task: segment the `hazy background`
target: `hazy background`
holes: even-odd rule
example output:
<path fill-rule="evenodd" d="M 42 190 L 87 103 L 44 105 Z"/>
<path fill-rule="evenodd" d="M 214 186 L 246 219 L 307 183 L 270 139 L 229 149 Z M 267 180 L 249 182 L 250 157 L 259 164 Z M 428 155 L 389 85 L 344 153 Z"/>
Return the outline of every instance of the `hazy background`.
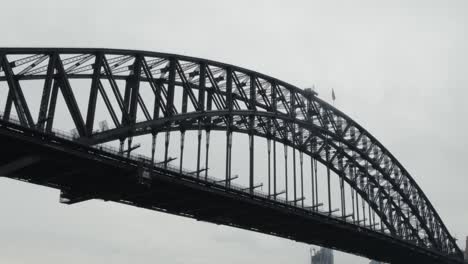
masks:
<path fill-rule="evenodd" d="M 453 235 L 460 239 L 460 246 L 464 248 L 464 238 L 468 233 L 467 187 L 468 141 L 466 137 L 468 107 L 465 102 L 468 97 L 468 1 L 462 1 L 234 1 L 0 1 L 2 28 L 0 47 L 97 47 L 147 50 L 174 53 L 211 59 L 246 67 L 284 80 L 300 87 L 309 87 L 314 83 L 321 97 L 329 101 L 332 87 L 337 97 L 335 105 L 353 118 L 377 137 L 408 169 L 434 205 Z M 309 246 L 296 242 L 117 204 L 94 201 L 68 206 L 58 203 L 58 191 L 0 178 L 0 263 L 155 263 L 270 263 L 308 263 Z M 367 259 L 336 253 L 336 263 L 368 263 Z"/>

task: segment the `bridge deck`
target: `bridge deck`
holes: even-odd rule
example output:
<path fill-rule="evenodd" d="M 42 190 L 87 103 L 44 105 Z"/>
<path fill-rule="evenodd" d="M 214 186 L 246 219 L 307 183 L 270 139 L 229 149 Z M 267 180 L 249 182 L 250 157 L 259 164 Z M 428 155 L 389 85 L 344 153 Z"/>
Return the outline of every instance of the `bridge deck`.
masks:
<path fill-rule="evenodd" d="M 396 238 L 351 224 L 345 221 L 255 195 L 251 195 L 241 190 L 226 188 L 220 185 L 191 177 L 169 170 L 154 167 L 149 184 L 141 183 L 141 167 L 136 161 L 75 142 L 3 122 L 0 128 L 0 145 L 3 151 L 0 152 L 0 175 L 62 190 L 62 202 L 73 203 L 95 198 L 123 203 L 192 218 L 203 221 L 226 225 L 291 239 L 301 242 L 329 247 L 391 263 L 461 263 L 456 260 L 450 260 L 434 251 L 426 250 Z"/>

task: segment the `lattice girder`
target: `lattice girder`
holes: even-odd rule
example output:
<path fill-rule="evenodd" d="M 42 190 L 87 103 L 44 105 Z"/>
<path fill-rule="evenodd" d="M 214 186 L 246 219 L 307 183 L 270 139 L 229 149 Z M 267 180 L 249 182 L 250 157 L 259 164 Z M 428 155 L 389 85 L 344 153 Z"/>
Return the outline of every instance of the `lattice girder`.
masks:
<path fill-rule="evenodd" d="M 316 159 L 332 170 L 369 203 L 393 236 L 409 241 L 417 241 L 418 245 L 452 255 L 460 255 L 461 252 L 436 211 L 426 196 L 405 168 L 384 146 L 367 131 L 345 114 L 319 98 L 312 91 L 300 89 L 292 85 L 266 75 L 231 65 L 186 56 L 140 51 L 93 49 L 56 49 L 0 48 L 0 82 L 4 82 L 10 87 L 3 117 L 7 119 L 13 105 L 22 124 L 50 131 L 53 126 L 56 96 L 59 89 L 64 96 L 67 107 L 71 114 L 77 131 L 82 140 L 93 144 L 145 134 L 174 130 L 221 130 L 244 133 L 268 138 L 292 147 Z M 21 88 L 21 80 L 45 80 L 38 119 L 32 118 Z M 74 97 L 74 88 L 70 84 L 69 79 L 90 79 L 91 83 L 87 115 L 83 118 Z M 96 132 L 93 127 L 97 95 L 103 97 L 115 128 L 104 132 Z M 140 93 L 140 87 L 143 83 L 148 84 L 154 96 L 154 109 L 149 109 Z M 183 87 L 182 106 L 179 110 L 175 103 L 175 87 Z M 111 87 L 112 94 L 107 94 L 103 88 L 106 83 Z M 108 103 L 112 97 L 119 103 L 117 108 Z M 119 86 L 118 81 L 125 81 L 124 95 Z M 141 110 L 145 120 L 138 120 L 137 114 Z"/>

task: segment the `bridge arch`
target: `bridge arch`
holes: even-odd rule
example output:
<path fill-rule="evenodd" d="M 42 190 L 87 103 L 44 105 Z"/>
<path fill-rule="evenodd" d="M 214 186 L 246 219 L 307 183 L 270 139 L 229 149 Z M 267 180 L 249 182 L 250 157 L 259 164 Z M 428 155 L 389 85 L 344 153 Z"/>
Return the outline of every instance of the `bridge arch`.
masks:
<path fill-rule="evenodd" d="M 94 49 L 64 49 L 0 48 L 0 81 L 7 84 L 9 92 L 5 105 L 4 118 L 8 119 L 10 111 L 14 108 L 22 124 L 49 132 L 53 128 L 55 105 L 54 98 L 60 90 L 66 98 L 66 104 L 81 141 L 93 145 L 115 140 L 130 141 L 134 136 L 172 131 L 211 130 L 226 131 L 228 137 L 232 137 L 232 133 L 243 133 L 252 137 L 260 137 L 289 146 L 315 159 L 334 172 L 366 201 L 378 215 L 391 236 L 449 255 L 462 255 L 460 250 L 428 198 L 400 162 L 376 139 L 366 130 L 345 114 L 321 99 L 312 90 L 302 90 L 290 84 L 266 75 L 232 65 L 187 56 L 141 51 Z M 37 119 L 32 117 L 20 85 L 23 80 L 44 80 L 42 98 Z M 91 79 L 91 84 L 85 119 L 74 97 L 77 89 L 69 84 L 71 79 Z M 96 100 L 99 95 L 103 97 L 114 127 L 105 131 L 95 131 Z M 144 85 L 153 92 L 152 98 L 144 98 L 140 92 Z M 112 103 L 105 89 L 106 85 L 111 90 L 116 103 Z M 147 105 L 149 101 L 155 102 L 151 112 Z M 176 97 L 176 90 L 181 91 L 181 96 Z M 125 82 L 125 88 L 118 85 Z"/>

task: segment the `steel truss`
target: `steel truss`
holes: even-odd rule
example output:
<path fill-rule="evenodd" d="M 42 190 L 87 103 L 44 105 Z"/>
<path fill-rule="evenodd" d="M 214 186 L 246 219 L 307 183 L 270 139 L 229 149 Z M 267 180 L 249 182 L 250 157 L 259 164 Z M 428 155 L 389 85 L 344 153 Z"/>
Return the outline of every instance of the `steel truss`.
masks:
<path fill-rule="evenodd" d="M 294 167 L 298 151 L 301 167 L 299 180 L 294 169 L 294 196 L 291 203 L 304 205 L 303 188 L 301 193 L 296 188 L 299 181 L 303 187 L 303 153 L 323 164 L 340 177 L 342 197 L 341 206 L 347 206 L 343 196 L 344 182 L 352 189 L 353 200 L 350 206 L 356 205 L 357 217 L 356 224 L 360 225 L 358 196 L 376 213 L 382 224 L 379 230 L 375 230 L 451 256 L 463 256 L 460 250 L 428 198 L 408 172 L 386 148 L 366 130 L 345 114 L 319 98 L 313 91 L 300 89 L 290 84 L 257 72 L 231 65 L 197 58 L 170 54 L 140 51 L 97 49 L 0 48 L 0 84 L 5 83 L 9 88 L 3 118 L 8 121 L 13 106 L 22 125 L 47 132 L 52 130 L 59 90 L 63 97 L 81 141 L 92 145 L 116 140 L 127 141 L 130 150 L 133 137 L 146 134 L 153 134 L 153 162 L 154 158 L 154 142 L 158 134 L 181 130 L 183 139 L 185 131 L 198 130 L 198 158 L 196 176 L 207 176 L 208 158 L 203 170 L 200 160 L 201 131 L 205 131 L 209 142 L 210 130 L 226 131 L 226 173 L 224 182 L 228 187 L 231 181 L 231 150 L 233 133 L 244 133 L 249 135 L 249 188 L 251 192 L 258 186 L 255 182 L 253 153 L 255 136 L 268 139 L 268 162 L 271 160 L 271 141 L 273 145 L 273 161 L 276 163 L 276 143 L 284 145 L 287 156 L 287 146 L 293 149 Z M 44 80 L 43 90 L 38 118 L 33 118 L 20 83 L 26 80 Z M 71 79 L 90 79 L 91 83 L 86 117 L 83 117 L 75 98 L 76 87 L 70 85 Z M 98 97 L 102 97 L 114 127 L 106 131 L 95 130 L 96 105 Z M 268 189 L 272 199 L 281 193 L 276 188 L 276 164 L 273 171 L 268 170 Z M 143 98 L 139 89 L 143 84 L 149 86 L 153 93 L 152 98 Z M 182 88 L 181 102 L 176 102 L 175 89 Z M 312 190 L 318 191 L 316 176 L 312 173 Z M 320 207 L 318 197 L 312 197 L 312 208 Z M 366 212 L 370 219 L 373 215 L 363 207 L 361 212 L 365 221 Z M 147 107 L 149 99 L 155 104 L 152 110 Z M 169 138 L 167 133 L 166 138 L 166 163 Z M 104 85 L 110 86 L 112 93 L 108 94 Z M 118 107 L 112 104 L 110 97 L 117 102 Z M 182 170 L 183 160 L 181 155 L 180 166 Z M 317 165 L 311 162 L 312 170 Z"/>

